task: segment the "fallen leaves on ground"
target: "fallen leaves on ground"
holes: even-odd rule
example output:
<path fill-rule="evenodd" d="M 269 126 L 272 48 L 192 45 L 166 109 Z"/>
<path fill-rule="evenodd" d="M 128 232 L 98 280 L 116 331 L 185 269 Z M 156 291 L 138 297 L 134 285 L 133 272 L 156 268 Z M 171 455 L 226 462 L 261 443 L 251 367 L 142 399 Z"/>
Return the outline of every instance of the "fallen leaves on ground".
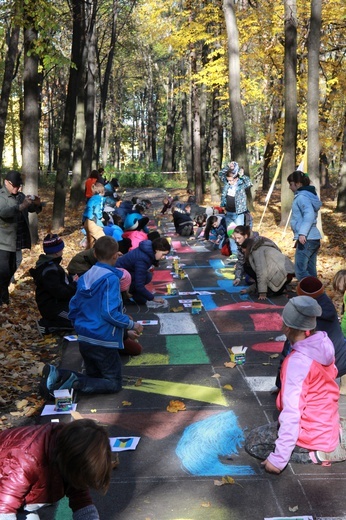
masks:
<path fill-rule="evenodd" d="M 176 413 L 180 411 L 184 411 L 186 410 L 186 406 L 182 401 L 176 400 L 171 400 L 166 408 L 168 412 L 172 413 Z"/>
<path fill-rule="evenodd" d="M 223 476 L 221 480 L 214 480 L 214 485 L 216 486 L 231 485 L 236 484 L 235 480 L 231 477 L 229 476 L 225 476 L 224 478 Z"/>

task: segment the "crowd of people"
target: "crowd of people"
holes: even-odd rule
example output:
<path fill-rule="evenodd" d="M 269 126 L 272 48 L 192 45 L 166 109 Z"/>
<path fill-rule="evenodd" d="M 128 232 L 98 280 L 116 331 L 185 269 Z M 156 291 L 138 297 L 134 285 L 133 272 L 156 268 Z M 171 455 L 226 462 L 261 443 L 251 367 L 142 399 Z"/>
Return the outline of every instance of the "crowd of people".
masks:
<path fill-rule="evenodd" d="M 234 287 L 241 286 L 240 292 L 256 294 L 259 301 L 283 294 L 294 277 L 298 280 L 297 295 L 288 301 L 282 315 L 285 342 L 276 383 L 277 391 L 278 422 L 256 428 L 247 436 L 245 448 L 250 455 L 262 459 L 265 471 L 278 474 L 291 462 L 326 464 L 346 460 L 346 449 L 338 407 L 339 393 L 346 394 L 346 313 L 340 325 L 335 307 L 317 276 L 316 265 L 321 236 L 316 223 L 321 203 L 307 175 L 297 170 L 286 178 L 293 193 L 291 225 L 295 244 L 295 262 L 283 254 L 275 242 L 253 230 L 253 222 L 247 203 L 251 180 L 234 160 L 220 172 L 221 190 L 221 205 L 192 216 L 196 201 L 191 189 L 185 204 L 166 195 L 160 215 L 170 212 L 176 233 L 186 239 L 203 240 L 214 249 L 227 252 L 228 262 L 234 264 Z M 117 393 L 122 389 L 122 365 L 120 354 L 139 355 L 142 349 L 139 340 L 144 327 L 126 313 L 124 303 L 142 305 L 152 301 L 162 305 L 165 300 L 148 290 L 153 271 L 171 250 L 170 242 L 156 231 L 148 229 L 150 200 L 121 200 L 118 179 L 106 180 L 101 169 L 92 171 L 85 184 L 85 206 L 81 221 L 86 239 L 85 247 L 70 260 L 67 271 L 60 265 L 65 244 L 60 236 L 49 232 L 43 241 L 43 252 L 30 271 L 35 284 L 35 297 L 40 314 L 39 329 L 43 334 L 58 330 L 72 330 L 76 332 L 85 370 L 81 373 L 47 364 L 43 370 L 39 391 L 46 400 L 52 399 L 55 390 L 72 389 L 84 394 Z M 99 517 L 89 495 L 89 487 L 105 492 L 109 485 L 111 466 L 109 443 L 105 430 L 88 419 L 65 425 L 28 426 L 0 433 L 0 472 L 1 478 L 0 517 L 15 518 L 17 512 L 34 509 L 68 495 L 75 520 L 82 518 L 95 520 Z M 42 204 L 37 196 L 25 196 L 21 191 L 23 180 L 19 172 L 9 171 L 0 192 L 0 305 L 9 304 L 9 285 L 18 265 L 21 249 L 30 248 L 28 212 L 41 212 Z M 333 281 L 334 289 L 346 295 L 346 269 L 337 273 Z M 25 451 L 28 460 L 12 454 Z M 24 450 L 33 438 L 32 452 Z M 22 492 L 14 492 L 13 482 L 18 484 Z M 334 380 L 341 376 L 341 388 Z M 15 461 L 8 463 L 9 452 Z"/>

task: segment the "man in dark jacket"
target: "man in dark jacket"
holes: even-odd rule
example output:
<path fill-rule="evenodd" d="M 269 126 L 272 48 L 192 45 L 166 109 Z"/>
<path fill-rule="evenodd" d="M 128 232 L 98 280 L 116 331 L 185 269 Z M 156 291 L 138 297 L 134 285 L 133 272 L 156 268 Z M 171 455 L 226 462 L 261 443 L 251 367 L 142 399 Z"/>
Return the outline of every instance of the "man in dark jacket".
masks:
<path fill-rule="evenodd" d="M 66 274 L 64 269 L 60 266 L 64 245 L 63 241 L 57 234 L 50 234 L 45 237 L 43 244 L 44 254 L 40 255 L 35 268 L 30 269 L 30 273 L 34 280 L 36 286 L 35 297 L 42 319 L 38 322 L 40 332 L 44 334 L 51 332 L 56 329 L 73 329 L 72 325 L 68 317 L 69 307 L 69 303 L 76 290 L 76 280 Z"/>
<path fill-rule="evenodd" d="M 22 196 L 19 199 L 18 193 L 23 182 L 20 172 L 12 170 L 7 173 L 4 181 L 4 185 L 0 190 L 0 306 L 3 304 L 9 304 L 9 293 L 8 288 L 13 275 L 16 270 L 16 258 L 17 240 L 18 222 L 21 221 L 23 226 L 28 226 L 28 222 L 26 217 L 29 210 L 30 212 L 34 202 L 31 197 Z M 31 210 L 35 211 L 34 206 Z"/>

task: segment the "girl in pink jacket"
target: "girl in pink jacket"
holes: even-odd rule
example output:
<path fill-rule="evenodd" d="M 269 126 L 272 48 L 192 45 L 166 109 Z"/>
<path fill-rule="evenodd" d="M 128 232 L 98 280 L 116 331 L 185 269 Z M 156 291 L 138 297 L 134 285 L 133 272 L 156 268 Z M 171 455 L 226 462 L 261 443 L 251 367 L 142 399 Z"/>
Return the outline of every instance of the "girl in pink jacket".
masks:
<path fill-rule="evenodd" d="M 272 423 L 251 431 L 246 441 L 245 448 L 248 453 L 265 461 L 261 463 L 266 471 L 279 474 L 289 462 L 311 462 L 327 464 L 346 460 L 346 451 L 340 443 L 340 419 L 338 410 L 339 388 L 335 380 L 337 372 L 334 362 L 334 346 L 325 332 L 315 332 L 316 317 L 321 315 L 322 311 L 316 300 L 308 296 L 298 296 L 291 299 L 286 305 L 283 311 L 283 330 L 292 345 L 292 351 L 282 364 L 282 387 L 275 402 L 280 413 L 278 423 Z"/>

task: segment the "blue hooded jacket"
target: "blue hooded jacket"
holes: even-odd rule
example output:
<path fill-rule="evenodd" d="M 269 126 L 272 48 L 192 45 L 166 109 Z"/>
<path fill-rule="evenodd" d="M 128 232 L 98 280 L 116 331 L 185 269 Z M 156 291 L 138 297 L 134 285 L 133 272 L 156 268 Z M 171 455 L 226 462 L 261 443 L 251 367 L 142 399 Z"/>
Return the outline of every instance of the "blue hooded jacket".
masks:
<path fill-rule="evenodd" d="M 298 189 L 295 193 L 292 205 L 291 226 L 294 236 L 294 240 L 298 240 L 299 235 L 304 235 L 309 240 L 317 240 L 321 238 L 321 234 L 316 225 L 317 221 L 318 212 L 322 205 L 322 204 L 316 193 L 314 186 L 306 186 Z"/>
<path fill-rule="evenodd" d="M 77 283 L 77 292 L 70 302 L 70 307 L 69 318 L 72 322 L 77 333 L 79 340 L 97 345 L 102 347 L 123 349 L 123 335 L 124 329 L 133 329 L 134 323 L 128 316 L 123 313 L 123 305 L 120 290 L 120 280 L 123 273 L 114 267 L 100 262 L 97 262 L 94 266 L 81 277 L 79 279 Z"/>
<path fill-rule="evenodd" d="M 135 292 L 150 301 L 154 299 L 154 295 L 144 287 L 148 282 L 148 270 L 156 263 L 155 258 L 155 254 L 151 240 L 143 240 L 138 247 L 128 252 L 119 258 L 117 259 L 116 266 L 126 269 L 131 274 L 132 280 L 129 292 L 131 293 Z"/>

